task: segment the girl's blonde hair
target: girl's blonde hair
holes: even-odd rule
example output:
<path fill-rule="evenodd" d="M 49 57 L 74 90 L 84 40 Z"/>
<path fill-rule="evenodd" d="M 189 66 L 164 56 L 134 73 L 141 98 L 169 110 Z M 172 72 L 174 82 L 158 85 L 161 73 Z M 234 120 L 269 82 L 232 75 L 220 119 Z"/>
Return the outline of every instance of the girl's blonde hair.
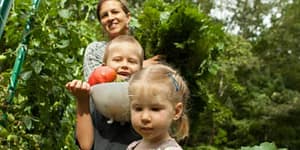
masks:
<path fill-rule="evenodd" d="M 177 120 L 174 121 L 171 127 L 170 134 L 178 141 L 183 139 L 187 137 L 189 133 L 189 122 L 186 110 L 186 105 L 189 98 L 189 90 L 187 85 L 183 78 L 182 78 L 178 72 L 169 66 L 161 64 L 152 65 L 141 70 L 137 72 L 133 75 L 129 81 L 129 94 L 130 99 L 149 98 L 154 97 L 160 100 L 166 100 L 170 101 L 175 109 L 175 105 L 180 102 L 183 104 L 183 111 L 181 117 Z"/>
<path fill-rule="evenodd" d="M 140 44 L 133 36 L 129 35 L 120 35 L 118 36 L 117 37 L 113 39 L 109 42 L 107 44 L 103 58 L 103 63 L 105 64 L 107 63 L 108 55 L 111 50 L 111 46 L 114 44 L 127 43 L 133 44 L 136 48 L 139 59 L 142 68 L 142 66 L 144 58 L 144 51 L 141 45 Z"/>

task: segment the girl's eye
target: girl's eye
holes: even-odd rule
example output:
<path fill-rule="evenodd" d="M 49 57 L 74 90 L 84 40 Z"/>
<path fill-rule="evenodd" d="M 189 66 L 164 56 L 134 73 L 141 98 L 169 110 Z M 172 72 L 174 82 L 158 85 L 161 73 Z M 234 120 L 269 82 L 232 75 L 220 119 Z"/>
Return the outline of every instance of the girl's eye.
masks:
<path fill-rule="evenodd" d="M 136 112 L 141 111 L 142 111 L 143 108 L 141 106 L 133 105 L 132 104 L 131 109 Z"/>
<path fill-rule="evenodd" d="M 137 112 L 139 111 L 142 111 L 142 108 L 138 107 L 133 108 L 133 110 Z"/>
<path fill-rule="evenodd" d="M 156 112 L 161 110 L 161 108 L 157 107 L 151 108 L 152 111 L 156 111 Z"/>

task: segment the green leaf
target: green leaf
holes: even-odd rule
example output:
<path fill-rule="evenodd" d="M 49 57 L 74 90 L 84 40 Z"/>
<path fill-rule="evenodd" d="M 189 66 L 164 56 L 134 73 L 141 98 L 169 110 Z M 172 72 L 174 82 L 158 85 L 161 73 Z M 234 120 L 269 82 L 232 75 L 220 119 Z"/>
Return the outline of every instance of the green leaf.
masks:
<path fill-rule="evenodd" d="M 0 126 L 0 137 L 4 137 L 8 136 L 9 133 L 6 128 L 4 128 L 1 124 Z"/>
<path fill-rule="evenodd" d="M 215 64 L 210 65 L 210 68 L 209 66 L 208 70 L 212 75 L 216 75 L 219 69 L 219 65 L 214 63 Z"/>
<path fill-rule="evenodd" d="M 25 126 L 28 130 L 32 129 L 32 122 L 31 117 L 27 116 L 24 116 L 23 119 L 22 119 L 25 125 Z"/>
<path fill-rule="evenodd" d="M 184 44 L 182 43 L 176 43 L 176 42 L 173 44 L 177 47 L 175 48 L 184 49 Z"/>
<path fill-rule="evenodd" d="M 23 73 L 20 75 L 21 78 L 26 81 L 27 80 L 31 77 L 32 73 L 32 71 L 27 71 Z"/>
<path fill-rule="evenodd" d="M 44 63 L 38 60 L 36 61 L 35 61 L 31 64 L 34 69 L 35 73 L 38 74 L 40 73 L 44 65 Z"/>
<path fill-rule="evenodd" d="M 241 147 L 241 150 L 277 150 L 276 145 L 274 143 L 264 142 L 265 143 L 261 143 L 259 146 L 247 147 Z"/>
<path fill-rule="evenodd" d="M 168 11 L 164 11 L 166 12 L 161 12 L 160 15 L 160 21 L 163 22 L 167 21 L 170 15 L 170 12 Z"/>
<path fill-rule="evenodd" d="M 69 46 L 70 42 L 69 40 L 63 40 L 59 41 L 59 43 L 57 45 L 57 47 L 63 49 L 61 48 L 65 48 Z"/>
<path fill-rule="evenodd" d="M 59 15 L 59 16 L 65 19 L 67 19 L 71 16 L 71 12 L 67 9 L 61 9 L 61 11 L 60 9 L 58 13 Z"/>

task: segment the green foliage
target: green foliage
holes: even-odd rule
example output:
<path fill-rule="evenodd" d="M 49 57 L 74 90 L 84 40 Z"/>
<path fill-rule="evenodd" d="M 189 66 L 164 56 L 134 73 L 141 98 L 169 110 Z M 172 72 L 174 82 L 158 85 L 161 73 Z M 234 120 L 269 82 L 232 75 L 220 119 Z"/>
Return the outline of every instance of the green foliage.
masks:
<path fill-rule="evenodd" d="M 262 123 L 256 123 L 254 131 L 259 134 L 263 132 L 258 128 L 263 128 L 265 136 L 275 142 L 277 145 L 291 149 L 297 149 L 300 143 L 298 134 L 299 132 L 299 126 L 300 122 L 298 122 L 299 106 L 299 84 L 297 84 L 299 81 L 299 42 L 296 40 L 299 35 L 300 28 L 299 23 L 299 9 L 300 0 L 296 0 L 285 7 L 283 9 L 282 17 L 274 22 L 272 27 L 264 32 L 262 34 L 255 43 L 253 51 L 261 58 L 263 66 L 261 71 L 265 76 L 256 77 L 254 83 L 262 85 L 264 87 L 262 92 L 266 94 L 269 98 L 268 107 L 264 111 L 260 111 L 260 115 L 271 117 L 268 122 Z M 273 132 L 275 128 L 277 132 Z"/>
<path fill-rule="evenodd" d="M 282 11 L 286 6 L 288 4 L 292 1 L 280 0 L 268 1 L 258 0 L 246 1 L 242 0 L 238 0 L 234 3 L 220 3 L 214 2 L 214 6 L 213 9 L 221 11 L 225 15 L 218 15 L 218 11 L 214 14 L 215 11 L 211 12 L 213 16 L 214 16 L 223 22 L 229 32 L 230 31 L 237 32 L 238 34 L 251 41 L 256 41 L 260 34 L 266 30 L 271 27 L 275 20 L 279 19 L 282 13 Z"/>
<path fill-rule="evenodd" d="M 209 120 L 209 125 L 204 127 L 209 128 L 211 122 L 216 123 L 216 122 L 220 123 L 226 121 L 227 118 L 231 116 L 231 112 L 224 108 L 221 103 L 215 100 L 214 95 L 208 91 L 203 92 L 205 87 L 198 82 L 207 77 L 214 76 L 218 70 L 220 66 L 214 62 L 217 57 L 223 50 L 225 43 L 224 33 L 219 25 L 201 12 L 194 4 L 183 1 L 172 3 L 163 3 L 160 1 L 145 1 L 143 12 L 142 14 L 138 16 L 139 27 L 135 32 L 136 36 L 146 48 L 146 53 L 148 57 L 156 54 L 160 54 L 166 56 L 166 61 L 181 71 L 188 82 L 192 93 L 190 118 L 193 118 L 191 127 L 192 127 L 193 132 L 190 139 L 190 143 L 198 144 L 199 136 L 207 135 L 210 136 L 210 133 L 202 134 L 198 134 L 204 131 L 208 131 L 202 128 L 200 112 L 205 111 L 205 116 L 214 120 Z M 226 142 L 226 132 L 219 127 L 215 142 L 220 144 L 224 139 Z M 206 82 L 205 85 L 209 86 Z"/>
<path fill-rule="evenodd" d="M 284 9 L 282 18 L 278 20 L 274 23 L 273 27 L 265 31 L 255 44 L 255 52 L 261 57 L 265 60 L 265 64 L 273 71 L 271 72 L 282 75 L 285 85 L 289 88 L 296 90 L 300 90 L 299 84 L 294 84 L 300 82 L 300 78 L 299 61 L 300 54 L 299 50 L 300 46 L 298 41 L 300 33 L 300 24 L 299 17 L 300 13 L 298 9 L 300 5 L 300 0 L 296 0 L 291 4 L 287 5 Z"/>
<path fill-rule="evenodd" d="M 285 149 L 278 149 L 274 143 L 273 143 L 263 142 L 265 143 L 262 143 L 258 146 L 249 147 L 251 146 L 244 147 L 241 147 L 241 150 L 287 150 Z"/>
<path fill-rule="evenodd" d="M 199 69 L 199 65 L 207 58 L 210 52 L 215 50 L 217 53 L 218 49 L 216 42 L 220 41 L 220 45 L 222 45 L 222 36 L 223 32 L 219 26 L 198 10 L 196 6 L 186 1 L 170 4 L 159 1 L 146 1 L 144 5 L 143 13 L 138 16 L 139 26 L 140 26 L 134 33 L 145 47 L 146 51 L 146 56 L 150 57 L 156 54 L 166 55 L 166 61 L 174 65 L 176 64 L 180 70 L 186 74 L 189 72 L 195 73 Z"/>
<path fill-rule="evenodd" d="M 203 144 L 212 145 L 219 147 L 230 147 L 237 148 L 244 145 L 254 145 L 269 140 L 274 141 L 283 147 L 288 147 L 292 148 L 297 145 L 297 137 L 292 132 L 298 133 L 297 122 L 290 124 L 286 124 L 281 128 L 282 123 L 277 123 L 285 119 L 289 120 L 295 117 L 299 102 L 299 93 L 285 88 L 281 75 L 271 73 L 273 70 L 266 70 L 263 61 L 252 52 L 253 47 L 248 41 L 238 36 L 226 35 L 218 24 L 205 15 L 194 4 L 183 1 L 168 3 L 157 0 L 150 0 L 145 2 L 142 14 L 138 16 L 138 27 L 134 32 L 136 37 L 145 45 L 146 53 L 148 57 L 158 54 L 162 54 L 166 56 L 166 61 L 173 65 L 181 71 L 188 82 L 192 95 L 190 103 L 191 107 L 190 115 L 191 121 L 191 134 L 186 144 L 189 147 Z M 291 142 L 287 141 L 282 142 L 278 137 L 283 136 L 283 132 L 286 132 Z M 278 114 L 287 114 L 282 116 Z M 275 131 L 276 127 L 280 129 Z"/>
<path fill-rule="evenodd" d="M 298 148 L 300 144 L 299 137 L 300 95 L 298 86 L 299 72 L 298 54 L 299 45 L 297 40 L 299 25 L 299 0 L 296 0 L 286 8 L 282 7 L 285 16 L 278 20 L 270 30 L 265 30 L 257 40 L 250 42 L 239 36 L 229 35 L 222 30 L 222 26 L 204 14 L 209 10 L 201 11 L 202 3 L 194 3 L 187 0 L 174 1 L 152 0 L 143 1 L 130 1 L 133 6 L 143 6 L 139 8 L 131 8 L 133 19 L 131 23 L 134 34 L 146 50 L 146 58 L 159 54 L 166 55 L 166 61 L 177 68 L 183 74 L 189 85 L 192 94 L 189 104 L 189 113 L 191 125 L 190 137 L 183 144 L 188 150 L 222 149 L 226 150 L 237 149 L 274 149 L 275 143 L 279 147 L 285 147 L 293 150 Z M 82 79 L 82 61 L 84 49 L 89 42 L 96 41 L 100 32 L 100 26 L 95 16 L 95 9 L 97 1 L 87 0 L 43 0 L 33 20 L 27 54 L 20 75 L 15 97 L 12 104 L 6 102 L 7 88 L 21 38 L 23 29 L 31 9 L 31 0 L 16 1 L 12 8 L 0 44 L 0 89 L 0 118 L 0 149 L 76 149 L 74 138 L 75 112 L 75 100 L 64 87 L 65 83 L 75 78 Z M 246 22 L 243 18 L 249 16 L 242 16 L 236 19 L 241 23 Z M 253 36 L 248 30 L 244 30 L 248 38 Z M 262 143 L 266 141 L 271 141 L 274 143 Z M 207 5 L 212 6 L 211 0 Z"/>
<path fill-rule="evenodd" d="M 16 1 L 8 19 L 5 30 L 4 35 L 1 40 L 1 54 L 7 57 L 5 64 L 1 62 L 1 72 L 0 76 L 1 80 L 0 104 L 1 112 L 1 129 L 4 133 L 0 138 L 0 149 L 76 149 L 74 139 L 75 111 L 74 104 L 75 100 L 67 91 L 64 86 L 68 81 L 77 78 L 82 78 L 82 66 L 83 50 L 89 42 L 96 40 L 96 35 L 100 32 L 98 23 L 95 18 L 95 10 L 96 2 L 88 1 L 76 1 L 72 0 L 54 1 L 42 0 L 33 20 L 31 34 L 26 57 L 24 62 L 13 102 L 12 104 L 8 104 L 5 100 L 8 96 L 6 91 L 11 70 L 13 66 L 13 61 L 16 57 L 19 42 L 21 42 L 22 32 L 15 32 L 24 30 L 25 23 L 31 10 L 31 1 L 28 0 L 24 1 Z"/>

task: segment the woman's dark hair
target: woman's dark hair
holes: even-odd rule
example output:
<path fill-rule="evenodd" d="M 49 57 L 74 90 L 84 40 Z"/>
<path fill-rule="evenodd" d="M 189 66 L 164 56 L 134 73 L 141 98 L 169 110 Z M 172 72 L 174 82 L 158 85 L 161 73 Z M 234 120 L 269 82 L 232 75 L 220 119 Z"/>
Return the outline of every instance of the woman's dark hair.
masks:
<path fill-rule="evenodd" d="M 122 10 L 127 14 L 130 12 L 128 6 L 127 2 L 124 0 L 114 0 L 119 2 L 120 2 L 120 3 L 122 6 Z M 101 7 L 103 3 L 104 2 L 109 0 L 99 0 L 97 7 L 97 13 L 96 11 L 98 21 L 101 23 L 101 17 L 99 12 L 100 12 Z"/>

